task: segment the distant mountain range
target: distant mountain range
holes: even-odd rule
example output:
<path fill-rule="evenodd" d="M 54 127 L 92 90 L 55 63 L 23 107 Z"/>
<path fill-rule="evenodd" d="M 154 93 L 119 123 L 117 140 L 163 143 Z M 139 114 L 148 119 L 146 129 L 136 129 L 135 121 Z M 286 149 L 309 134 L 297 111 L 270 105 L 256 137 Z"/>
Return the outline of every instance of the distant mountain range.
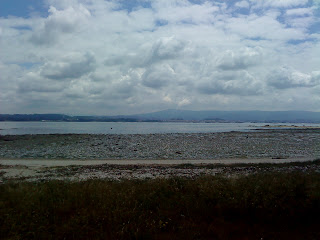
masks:
<path fill-rule="evenodd" d="M 263 122 L 320 122 L 320 112 L 300 111 L 200 111 L 180 110 L 171 109 L 162 111 L 157 112 L 135 115 L 130 116 L 138 119 L 159 120 L 193 120 L 204 121 L 208 120 L 219 121 L 235 121 L 248 122 L 252 121 Z"/>
<path fill-rule="evenodd" d="M 213 122 L 288 122 L 297 123 L 301 122 L 310 123 L 320 123 L 320 112 L 300 111 L 197 111 L 183 110 L 169 109 L 167 110 L 142 114 L 110 116 L 72 116 L 61 114 L 0 114 L 0 121 L 59 121 L 82 122 L 128 122 L 151 121 L 190 121 Z"/>

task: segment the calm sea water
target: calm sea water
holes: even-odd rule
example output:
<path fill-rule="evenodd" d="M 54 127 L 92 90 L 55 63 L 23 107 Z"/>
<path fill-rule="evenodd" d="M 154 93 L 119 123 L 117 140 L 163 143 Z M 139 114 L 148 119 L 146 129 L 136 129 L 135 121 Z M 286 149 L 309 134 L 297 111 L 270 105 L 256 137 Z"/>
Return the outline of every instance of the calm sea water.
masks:
<path fill-rule="evenodd" d="M 198 133 L 219 132 L 242 131 L 242 132 L 251 131 L 262 126 L 266 125 L 266 123 L 186 123 L 164 122 L 0 122 L 0 135 L 11 135 L 34 134 L 66 134 L 70 133 L 81 134 L 140 134 L 163 133 Z M 320 124 L 293 124 L 296 125 L 320 126 Z"/>

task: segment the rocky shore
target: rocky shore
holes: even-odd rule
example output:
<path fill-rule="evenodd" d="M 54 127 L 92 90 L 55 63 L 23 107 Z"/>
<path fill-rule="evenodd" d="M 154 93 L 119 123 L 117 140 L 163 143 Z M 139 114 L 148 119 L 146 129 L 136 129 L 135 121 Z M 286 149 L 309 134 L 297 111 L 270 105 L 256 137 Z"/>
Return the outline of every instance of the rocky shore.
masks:
<path fill-rule="evenodd" d="M 107 135 L 71 134 L 29 135 L 16 135 L 0 136 L 0 159 L 67 159 L 71 160 L 80 159 L 217 159 L 240 158 L 293 158 L 310 157 L 315 158 L 320 157 L 320 129 L 297 129 L 283 130 L 264 130 L 252 132 L 199 133 L 183 134 L 141 134 L 123 135 L 111 134 Z"/>
<path fill-rule="evenodd" d="M 207 160 L 218 160 L 233 159 L 237 160 L 264 159 L 274 159 L 275 161 L 295 159 L 320 159 L 320 129 L 278 129 L 252 132 L 199 133 L 187 134 L 155 134 L 109 135 L 67 134 L 59 135 L 55 134 L 45 135 L 22 135 L 0 136 L 0 182 L 6 182 L 12 180 L 40 181 L 54 179 L 81 180 L 96 178 L 119 180 L 120 179 L 137 179 L 178 176 L 192 178 L 204 175 L 214 175 L 221 174 L 229 176 L 257 173 L 264 171 L 310 171 L 320 172 L 319 162 L 305 163 L 295 163 L 284 165 L 287 167 L 271 166 L 262 168 L 258 165 L 248 164 L 240 167 L 211 164 L 202 164 Z M 42 161 L 57 159 L 63 161 L 73 162 L 77 165 L 75 160 L 87 160 L 87 162 L 105 159 L 112 160 L 113 164 L 104 164 L 84 166 L 36 166 L 16 164 L 18 160 L 25 161 L 35 159 L 42 159 Z M 135 165 L 134 160 L 156 160 L 165 162 L 175 160 L 190 160 L 194 164 L 147 164 Z M 129 162 L 125 166 L 113 163 L 118 160 Z M 11 158 L 12 164 L 3 163 Z"/>
<path fill-rule="evenodd" d="M 127 179 L 144 179 L 167 178 L 174 177 L 195 178 L 207 175 L 215 175 L 227 177 L 234 177 L 252 174 L 256 174 L 270 172 L 297 172 L 310 173 L 315 172 L 320 173 L 320 159 L 312 161 L 304 162 L 297 162 L 277 164 L 264 163 L 258 164 L 235 164 L 231 165 L 217 164 L 185 164 L 163 165 L 156 164 L 122 165 L 111 164 L 93 165 L 71 165 L 67 166 L 33 167 L 22 165 L 0 165 L 0 183 L 4 183 L 10 181 L 42 181 L 55 180 L 82 181 L 92 179 L 122 180 Z"/>

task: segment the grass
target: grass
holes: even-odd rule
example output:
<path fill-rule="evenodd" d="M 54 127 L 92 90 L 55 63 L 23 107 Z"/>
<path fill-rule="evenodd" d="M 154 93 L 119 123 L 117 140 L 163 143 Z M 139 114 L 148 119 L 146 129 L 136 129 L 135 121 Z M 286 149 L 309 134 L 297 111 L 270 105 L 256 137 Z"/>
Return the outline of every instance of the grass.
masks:
<path fill-rule="evenodd" d="M 189 169 L 196 168 L 230 168 L 230 169 L 234 168 L 245 167 L 272 168 L 276 167 L 277 168 L 300 167 L 320 166 L 320 159 L 316 159 L 314 160 L 298 162 L 276 163 L 240 163 L 224 164 L 220 163 L 212 164 L 203 164 L 199 165 L 190 163 L 186 163 L 174 165 L 173 165 L 169 167 L 176 168 L 185 168 Z M 136 166 L 134 167 L 138 167 L 140 166 Z"/>
<path fill-rule="evenodd" d="M 192 179 L 178 178 L 147 180 L 137 180 L 111 181 L 93 180 L 82 182 L 52 181 L 40 183 L 8 183 L 0 185 L 0 239 L 7 239 L 320 239 L 320 174 L 315 172 L 308 173 L 267 173 L 231 178 L 208 176 Z"/>

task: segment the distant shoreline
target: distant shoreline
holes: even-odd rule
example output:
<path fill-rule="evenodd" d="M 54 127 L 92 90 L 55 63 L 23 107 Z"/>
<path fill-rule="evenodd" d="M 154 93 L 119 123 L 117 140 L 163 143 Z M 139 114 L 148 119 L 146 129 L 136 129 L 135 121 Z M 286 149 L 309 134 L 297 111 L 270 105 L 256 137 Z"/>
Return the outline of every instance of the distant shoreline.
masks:
<path fill-rule="evenodd" d="M 197 111 L 173 109 L 168 109 L 162 111 L 139 114 L 109 116 L 77 115 L 78 116 L 62 114 L 0 114 L 0 121 L 52 121 L 75 122 L 195 122 L 232 122 L 230 123 L 239 122 L 279 123 L 320 123 L 320 112 L 304 111 L 224 111 L 209 110 L 205 111 Z"/>
<path fill-rule="evenodd" d="M 320 129 L 320 127 L 318 126 L 305 126 L 289 125 L 264 125 L 266 126 L 262 126 L 262 128 L 279 128 L 294 129 Z"/>

